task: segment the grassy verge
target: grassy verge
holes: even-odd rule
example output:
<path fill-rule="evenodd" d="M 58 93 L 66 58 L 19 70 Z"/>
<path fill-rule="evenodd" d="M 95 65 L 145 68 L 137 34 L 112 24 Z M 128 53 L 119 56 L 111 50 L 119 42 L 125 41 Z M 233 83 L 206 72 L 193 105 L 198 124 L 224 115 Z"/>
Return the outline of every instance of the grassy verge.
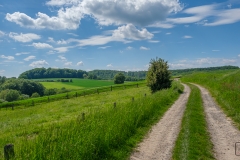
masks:
<path fill-rule="evenodd" d="M 186 82 L 191 82 L 199 84 L 203 86 L 209 90 L 211 94 L 215 99 L 221 107 L 227 116 L 231 117 L 235 123 L 238 127 L 240 130 L 240 106 L 239 108 L 240 100 L 240 71 L 239 69 L 237 70 L 219 71 L 193 74 L 191 75 L 185 76 L 181 78 L 181 81 Z"/>
<path fill-rule="evenodd" d="M 84 112 L 85 114 L 84 119 L 82 116 L 83 111 L 80 112 L 76 110 L 74 112 L 78 112 L 78 116 L 74 116 L 69 120 L 57 121 L 48 127 L 42 132 L 35 132 L 23 136 L 14 142 L 15 147 L 16 159 L 52 159 L 50 160 L 60 159 L 126 159 L 130 154 L 132 150 L 148 131 L 152 124 L 158 121 L 159 119 L 171 105 L 179 96 L 179 90 L 184 89 L 179 83 L 174 82 L 171 89 L 163 90 L 157 93 L 144 97 L 142 94 L 142 98 L 136 99 L 132 102 L 117 102 L 115 109 L 112 105 L 108 107 L 100 107 L 98 106 L 90 108 L 86 108 Z M 129 91 L 130 95 L 138 94 L 140 90 L 136 92 Z M 126 93 L 121 93 L 120 95 L 126 96 Z M 104 100 L 105 101 L 109 100 L 106 96 Z"/>
<path fill-rule="evenodd" d="M 175 160 L 206 159 L 215 159 L 213 158 L 212 149 L 212 143 L 211 143 L 209 134 L 207 130 L 207 127 L 205 119 L 203 106 L 200 91 L 196 86 L 190 85 L 191 89 L 191 93 L 188 101 L 182 122 L 181 129 L 181 130 L 177 139 L 173 154 L 173 159 Z"/>

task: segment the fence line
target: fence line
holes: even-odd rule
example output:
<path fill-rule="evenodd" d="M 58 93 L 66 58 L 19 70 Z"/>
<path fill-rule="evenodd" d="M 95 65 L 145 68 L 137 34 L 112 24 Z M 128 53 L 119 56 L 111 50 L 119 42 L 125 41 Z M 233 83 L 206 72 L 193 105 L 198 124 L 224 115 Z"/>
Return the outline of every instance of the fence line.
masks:
<path fill-rule="evenodd" d="M 77 91 L 73 91 L 66 93 L 59 94 L 47 96 L 36 98 L 31 98 L 24 100 L 17 101 L 11 102 L 7 102 L 0 104 L 0 109 L 2 108 L 6 108 L 6 109 L 11 107 L 13 110 L 13 105 L 15 109 L 18 106 L 26 106 L 24 107 L 31 106 L 35 106 L 36 104 L 43 103 L 47 103 L 63 99 L 67 99 L 77 97 L 89 95 L 94 94 L 98 94 L 102 92 L 108 92 L 110 87 L 110 91 L 113 91 L 114 89 L 119 90 L 123 90 L 128 88 L 132 88 L 146 85 L 146 83 L 137 83 L 132 84 L 128 84 L 111 86 L 95 88 L 83 90 Z"/>

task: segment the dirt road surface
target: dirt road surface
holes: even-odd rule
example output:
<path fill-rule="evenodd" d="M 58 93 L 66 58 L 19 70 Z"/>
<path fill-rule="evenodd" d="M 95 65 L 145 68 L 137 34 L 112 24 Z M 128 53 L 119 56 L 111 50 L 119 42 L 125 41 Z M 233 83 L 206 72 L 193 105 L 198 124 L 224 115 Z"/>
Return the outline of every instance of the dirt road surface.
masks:
<path fill-rule="evenodd" d="M 141 142 L 137 148 L 132 154 L 130 158 L 130 160 L 167 160 L 171 159 L 172 155 L 172 151 L 175 144 L 176 139 L 180 130 L 180 128 L 181 122 L 188 98 L 190 94 L 190 88 L 186 85 L 184 85 L 184 92 L 179 98 L 164 115 L 160 121 L 155 125 L 153 127 L 147 137 Z"/>
<path fill-rule="evenodd" d="M 235 144 L 236 142 L 240 142 L 240 131 L 235 127 L 234 126 L 231 120 L 225 116 L 225 115 L 219 107 L 214 101 L 207 90 L 199 85 L 195 85 L 200 88 L 204 105 L 204 108 L 209 131 L 211 136 L 211 139 L 213 143 L 214 147 L 214 155 L 217 160 L 240 160 L 240 156 L 236 156 L 235 153 Z M 239 146 L 239 151 L 240 149 L 240 144 Z"/>

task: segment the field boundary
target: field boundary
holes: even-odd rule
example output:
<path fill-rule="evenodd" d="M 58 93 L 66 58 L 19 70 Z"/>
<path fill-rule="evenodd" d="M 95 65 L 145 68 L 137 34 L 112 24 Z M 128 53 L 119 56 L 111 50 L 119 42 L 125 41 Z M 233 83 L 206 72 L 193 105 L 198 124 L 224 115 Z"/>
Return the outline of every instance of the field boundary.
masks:
<path fill-rule="evenodd" d="M 94 94 L 98 94 L 102 92 L 106 92 L 115 90 L 128 89 L 128 88 L 141 87 L 146 85 L 146 82 L 140 82 L 142 83 L 125 84 L 108 86 L 98 87 L 89 89 L 85 89 L 77 90 L 59 94 L 46 96 L 35 98 L 30 98 L 25 100 L 21 100 L 12 102 L 7 102 L 0 104 L 0 109 L 4 108 L 8 109 L 9 108 L 13 110 L 14 110 L 15 107 L 20 106 L 26 106 L 24 107 L 34 106 L 37 104 L 43 103 L 47 103 L 63 99 L 67 99 Z"/>

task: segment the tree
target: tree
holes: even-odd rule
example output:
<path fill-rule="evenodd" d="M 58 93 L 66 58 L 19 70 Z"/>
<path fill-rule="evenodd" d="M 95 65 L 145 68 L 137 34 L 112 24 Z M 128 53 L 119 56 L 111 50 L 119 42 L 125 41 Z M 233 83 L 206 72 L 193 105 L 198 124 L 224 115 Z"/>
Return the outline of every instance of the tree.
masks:
<path fill-rule="evenodd" d="M 117 73 L 114 77 L 114 84 L 123 84 L 125 80 L 125 77 L 123 73 Z"/>
<path fill-rule="evenodd" d="M 0 99 L 3 99 L 9 102 L 18 100 L 20 96 L 19 92 L 17 90 L 7 89 L 5 90 L 3 90 L 0 94 Z"/>
<path fill-rule="evenodd" d="M 167 63 L 167 62 L 160 58 L 155 58 L 157 59 L 151 59 L 150 64 L 147 75 L 147 86 L 150 87 L 152 93 L 156 92 L 156 91 L 168 88 L 172 87 L 171 86 L 170 74 L 171 74 L 169 70 L 168 71 L 169 67 Z"/>

